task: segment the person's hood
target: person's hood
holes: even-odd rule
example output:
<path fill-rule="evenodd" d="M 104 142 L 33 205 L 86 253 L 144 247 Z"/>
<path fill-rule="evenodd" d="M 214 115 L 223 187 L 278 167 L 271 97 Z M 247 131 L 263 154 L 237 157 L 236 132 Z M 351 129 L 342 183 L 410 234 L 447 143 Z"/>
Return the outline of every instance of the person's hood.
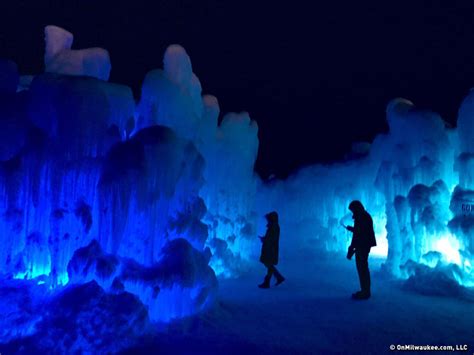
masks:
<path fill-rule="evenodd" d="M 355 215 L 359 215 L 365 212 L 365 209 L 361 202 L 357 200 L 353 200 L 349 205 L 349 210 Z"/>
<path fill-rule="evenodd" d="M 278 213 L 276 211 L 272 211 L 272 212 L 266 214 L 265 216 L 269 224 L 278 224 Z"/>

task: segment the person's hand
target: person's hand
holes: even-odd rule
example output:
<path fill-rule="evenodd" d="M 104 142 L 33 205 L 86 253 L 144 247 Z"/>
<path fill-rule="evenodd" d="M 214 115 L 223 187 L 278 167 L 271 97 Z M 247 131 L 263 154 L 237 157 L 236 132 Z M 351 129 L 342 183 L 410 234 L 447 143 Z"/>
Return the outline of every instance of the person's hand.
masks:
<path fill-rule="evenodd" d="M 352 260 L 351 259 L 355 252 L 355 249 L 353 247 L 349 246 L 346 257 L 348 260 Z"/>

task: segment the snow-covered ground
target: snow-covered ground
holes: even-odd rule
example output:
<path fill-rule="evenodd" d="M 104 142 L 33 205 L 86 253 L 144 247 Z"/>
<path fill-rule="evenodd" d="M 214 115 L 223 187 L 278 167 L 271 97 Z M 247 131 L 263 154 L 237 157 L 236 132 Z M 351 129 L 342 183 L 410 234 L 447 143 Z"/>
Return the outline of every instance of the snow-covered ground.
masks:
<path fill-rule="evenodd" d="M 67 350 L 94 353 L 107 350 L 113 352 L 133 344 L 125 353 L 134 354 L 245 354 L 375 354 L 394 353 L 389 350 L 390 345 L 437 345 L 468 346 L 467 354 L 474 353 L 474 302 L 464 298 L 426 296 L 407 290 L 402 281 L 393 280 L 379 270 L 383 260 L 374 258 L 370 260 L 373 285 L 372 289 L 373 297 L 367 301 L 353 301 L 350 294 L 358 289 L 358 281 L 354 261 L 347 261 L 344 255 L 327 255 L 323 257 L 303 255 L 294 260 L 282 260 L 278 268 L 288 279 L 282 285 L 266 290 L 257 288 L 265 273 L 263 265 L 255 264 L 251 271 L 236 279 L 220 280 L 217 306 L 204 313 L 164 325 L 149 324 L 145 307 L 130 293 L 107 294 L 95 283 L 73 286 L 60 293 L 43 307 L 39 293 L 42 289 L 33 282 L 17 280 L 18 286 L 12 280 L 4 284 L 0 290 L 4 313 L 0 319 L 3 333 L 15 330 L 20 337 L 6 344 L 0 344 L 0 354 L 23 353 L 28 354 L 46 350 L 50 353 L 62 353 Z M 37 297 L 31 297 L 34 286 Z"/>
<path fill-rule="evenodd" d="M 358 289 L 358 281 L 354 261 L 347 261 L 343 254 L 319 259 L 307 256 L 291 261 L 280 262 L 280 271 L 287 277 L 287 281 L 278 287 L 267 290 L 258 289 L 256 285 L 261 282 L 265 271 L 263 266 L 256 264 L 254 270 L 237 279 L 221 280 L 219 287 L 219 304 L 214 310 L 191 319 L 172 324 L 152 338 L 144 339 L 140 347 L 131 349 L 129 353 L 152 352 L 162 354 L 298 354 L 373 354 L 394 353 L 389 350 L 389 345 L 468 345 L 469 349 L 466 353 L 474 353 L 474 303 L 452 298 L 425 296 L 404 290 L 401 282 L 391 280 L 379 270 L 382 259 L 370 258 L 373 297 L 367 301 L 354 301 L 350 299 L 350 294 Z"/>

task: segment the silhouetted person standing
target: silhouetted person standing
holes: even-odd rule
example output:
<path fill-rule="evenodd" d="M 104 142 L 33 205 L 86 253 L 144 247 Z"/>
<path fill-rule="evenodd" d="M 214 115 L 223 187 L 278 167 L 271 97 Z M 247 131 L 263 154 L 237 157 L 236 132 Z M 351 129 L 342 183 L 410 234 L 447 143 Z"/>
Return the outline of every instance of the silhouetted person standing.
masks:
<path fill-rule="evenodd" d="M 280 228 L 278 222 L 278 216 L 277 212 L 271 212 L 265 215 L 267 222 L 267 230 L 265 236 L 260 238 L 262 242 L 262 246 L 260 260 L 267 268 L 267 275 L 266 275 L 263 283 L 258 286 L 261 288 L 269 288 L 271 277 L 274 275 L 277 281 L 276 285 L 281 284 L 285 279 L 274 266 L 278 264 L 279 254 L 279 244 Z"/>
<path fill-rule="evenodd" d="M 356 264 L 359 277 L 361 290 L 351 295 L 355 299 L 368 299 L 371 295 L 371 286 L 370 273 L 368 265 L 368 259 L 371 247 L 376 246 L 376 242 L 372 219 L 369 213 L 365 209 L 360 201 L 352 201 L 349 206 L 349 210 L 353 213 L 354 226 L 346 226 L 345 228 L 353 233 L 352 241 L 348 249 L 347 258 L 350 260 L 355 252 L 356 258 Z"/>

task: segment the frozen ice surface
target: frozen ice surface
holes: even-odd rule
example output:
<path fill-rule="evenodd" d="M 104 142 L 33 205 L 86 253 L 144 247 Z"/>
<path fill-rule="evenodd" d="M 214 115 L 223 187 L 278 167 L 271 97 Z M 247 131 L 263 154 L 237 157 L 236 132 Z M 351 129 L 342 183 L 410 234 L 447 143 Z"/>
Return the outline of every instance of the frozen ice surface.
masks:
<path fill-rule="evenodd" d="M 147 266 L 138 263 L 130 258 L 117 257 L 111 254 L 104 253 L 98 242 L 94 240 L 86 247 L 77 249 L 68 265 L 69 280 L 71 284 L 81 284 L 95 280 L 105 289 L 111 292 L 126 291 L 136 294 L 147 307 L 150 320 L 166 322 L 190 316 L 196 313 L 209 309 L 214 303 L 217 291 L 217 280 L 213 271 L 208 264 L 210 259 L 192 247 L 185 239 L 176 239 L 167 243 L 162 250 L 163 255 L 159 261 Z"/>
<path fill-rule="evenodd" d="M 60 74 L 82 76 L 88 76 L 107 81 L 110 75 L 111 66 L 109 54 L 105 49 L 99 48 L 92 48 L 77 50 L 71 49 L 73 41 L 73 34 L 57 26 L 49 25 L 45 27 L 45 54 L 44 58 L 45 72 Z"/>
<path fill-rule="evenodd" d="M 432 278 L 430 287 L 433 292 L 422 295 L 412 286 L 408 287 L 379 270 L 383 259 L 370 258 L 373 287 L 372 297 L 367 303 L 350 300 L 351 293 L 359 288 L 355 264 L 346 260 L 344 255 L 329 254 L 321 256 L 307 254 L 296 259 L 282 258 L 280 269 L 288 279 L 280 286 L 262 291 L 255 286 L 262 281 L 265 271 L 262 265 L 252 266 L 251 271 L 235 279 L 221 280 L 219 286 L 219 305 L 213 311 L 195 318 L 193 322 L 180 322 L 167 328 L 164 334 L 157 333 L 126 353 L 159 351 L 163 354 L 188 353 L 197 348 L 204 353 L 239 354 L 243 353 L 262 354 L 391 354 L 390 344 L 445 345 L 468 344 L 469 349 L 473 346 L 472 329 L 474 320 L 467 315 L 474 310 L 474 305 L 460 294 L 446 297 L 448 281 L 439 283 L 440 278 Z"/>
<path fill-rule="evenodd" d="M 31 311 L 23 314 L 24 322 L 33 321 L 38 331 L 31 337 L 4 342 L 0 349 L 3 353 L 29 353 L 54 349 L 68 353 L 79 347 L 93 352 L 126 350 L 129 354 L 144 353 L 179 354 L 195 353 L 196 349 L 207 354 L 221 353 L 296 354 L 390 354 L 390 344 L 450 345 L 465 344 L 472 346 L 472 330 L 474 319 L 465 315 L 474 312 L 474 305 L 460 289 L 441 276 L 432 277 L 432 271 L 425 274 L 431 291 L 421 295 L 411 280 L 406 284 L 390 277 L 379 269 L 383 259 L 370 258 L 373 286 L 372 298 L 366 302 L 357 302 L 350 299 L 350 294 L 359 287 L 354 262 L 347 261 L 343 255 L 331 254 L 322 256 L 309 253 L 296 259 L 283 257 L 280 268 L 287 278 L 284 284 L 269 290 L 260 290 L 255 286 L 262 281 L 265 271 L 262 265 L 252 264 L 250 271 L 237 278 L 221 280 L 219 284 L 218 305 L 208 311 L 192 318 L 151 327 L 144 308 L 136 297 L 127 292 L 103 290 L 94 282 L 70 286 L 41 307 L 41 319 L 37 320 L 37 300 L 30 306 L 22 300 L 22 307 L 30 307 Z"/>
<path fill-rule="evenodd" d="M 56 293 L 48 293 L 46 285 L 32 286 L 19 285 L 19 280 L 12 286 L 0 285 L 0 291 L 3 299 L 8 300 L 8 309 L 3 304 L 1 321 L 5 327 L 2 331 L 0 342 L 0 351 L 10 353 L 28 353 L 45 351 L 49 353 L 71 353 L 78 352 L 93 353 L 116 352 L 136 344 L 136 339 L 151 330 L 146 307 L 142 304 L 136 296 L 127 292 L 122 292 L 115 294 L 106 292 L 94 281 L 78 285 L 71 285 Z M 7 333 L 13 330 L 18 330 L 16 335 Z"/>

